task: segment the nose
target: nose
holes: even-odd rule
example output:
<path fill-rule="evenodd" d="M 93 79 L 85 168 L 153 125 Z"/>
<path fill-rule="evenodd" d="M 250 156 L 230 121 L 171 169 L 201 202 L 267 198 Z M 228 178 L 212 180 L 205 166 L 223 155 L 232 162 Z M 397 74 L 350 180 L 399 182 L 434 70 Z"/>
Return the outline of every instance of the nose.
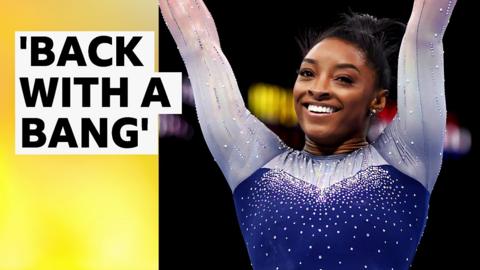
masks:
<path fill-rule="evenodd" d="M 328 85 L 324 83 L 316 83 L 310 86 L 312 87 L 307 90 L 308 95 L 312 96 L 315 99 L 323 99 L 328 98 L 332 96 L 331 90 L 330 90 Z"/>
<path fill-rule="evenodd" d="M 307 90 L 308 94 L 313 97 L 313 98 L 318 100 L 319 99 L 323 99 L 331 97 L 331 93 L 330 91 L 326 89 L 325 90 L 321 90 L 310 88 L 312 89 Z"/>
<path fill-rule="evenodd" d="M 325 99 L 331 97 L 332 95 L 329 84 L 329 80 L 323 76 L 322 78 L 318 77 L 317 78 L 310 86 L 310 87 L 307 91 L 308 95 L 312 96 L 315 99 Z"/>

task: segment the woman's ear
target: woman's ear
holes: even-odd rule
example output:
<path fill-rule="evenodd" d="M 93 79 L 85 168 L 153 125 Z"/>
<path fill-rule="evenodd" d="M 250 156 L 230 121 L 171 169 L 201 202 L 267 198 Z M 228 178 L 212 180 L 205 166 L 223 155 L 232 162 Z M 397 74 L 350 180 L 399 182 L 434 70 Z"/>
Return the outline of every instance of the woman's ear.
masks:
<path fill-rule="evenodd" d="M 387 102 L 387 98 L 389 93 L 389 90 L 387 89 L 383 89 L 376 91 L 374 98 L 371 103 L 370 106 L 371 109 L 375 109 L 377 113 L 378 112 L 381 112 L 385 107 Z"/>

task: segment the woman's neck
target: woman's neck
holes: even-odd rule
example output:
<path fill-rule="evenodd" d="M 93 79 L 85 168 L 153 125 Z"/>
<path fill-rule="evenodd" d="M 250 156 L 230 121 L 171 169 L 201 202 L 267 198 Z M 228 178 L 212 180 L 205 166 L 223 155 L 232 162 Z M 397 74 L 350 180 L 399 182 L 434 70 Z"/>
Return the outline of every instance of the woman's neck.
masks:
<path fill-rule="evenodd" d="M 365 138 L 366 137 L 360 138 L 353 138 L 346 141 L 341 144 L 336 146 L 326 145 L 320 145 L 310 139 L 306 135 L 305 140 L 305 144 L 303 150 L 313 155 L 327 155 L 340 154 L 349 153 L 354 151 L 367 145 L 368 143 Z"/>

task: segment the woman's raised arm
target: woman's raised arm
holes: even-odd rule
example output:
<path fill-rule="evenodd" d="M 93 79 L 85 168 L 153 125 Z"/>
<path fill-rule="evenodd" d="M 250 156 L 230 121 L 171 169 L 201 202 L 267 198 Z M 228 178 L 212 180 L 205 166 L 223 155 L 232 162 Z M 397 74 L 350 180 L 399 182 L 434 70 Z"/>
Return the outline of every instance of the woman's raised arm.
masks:
<path fill-rule="evenodd" d="M 220 49 L 220 43 L 214 22 L 209 12 L 201 0 L 160 0 L 159 3 L 163 17 L 179 49 L 186 66 L 192 86 L 198 116 L 203 135 L 212 154 L 219 165 L 233 191 L 237 185 L 286 148 L 282 141 L 261 122 L 249 112 L 246 108 L 230 65 Z"/>
<path fill-rule="evenodd" d="M 457 0 L 415 0 L 411 16 L 400 49 L 398 67 L 398 89 L 397 114 L 392 122 L 374 144 L 388 162 L 396 167 L 401 171 L 421 182 L 431 192 L 440 171 L 446 127 L 446 106 L 444 88 L 443 46 L 442 39 Z"/>

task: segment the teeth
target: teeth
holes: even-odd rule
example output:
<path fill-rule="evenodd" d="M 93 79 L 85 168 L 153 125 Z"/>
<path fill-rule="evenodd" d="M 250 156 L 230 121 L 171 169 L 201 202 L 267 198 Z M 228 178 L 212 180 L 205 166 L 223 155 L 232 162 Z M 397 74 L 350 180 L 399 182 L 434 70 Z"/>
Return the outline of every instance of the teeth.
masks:
<path fill-rule="evenodd" d="M 331 107 L 319 106 L 314 105 L 310 104 L 308 106 L 308 110 L 312 112 L 319 113 L 327 113 L 329 114 L 334 112 L 335 110 L 335 109 Z"/>

